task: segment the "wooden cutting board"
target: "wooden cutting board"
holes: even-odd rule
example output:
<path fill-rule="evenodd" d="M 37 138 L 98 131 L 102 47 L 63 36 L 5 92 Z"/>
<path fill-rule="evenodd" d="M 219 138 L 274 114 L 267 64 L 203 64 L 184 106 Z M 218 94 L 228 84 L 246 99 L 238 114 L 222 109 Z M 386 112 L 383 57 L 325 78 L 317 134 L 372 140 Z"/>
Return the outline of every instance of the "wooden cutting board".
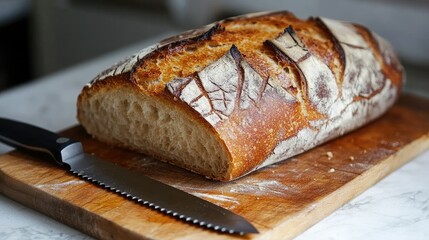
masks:
<path fill-rule="evenodd" d="M 80 126 L 74 127 L 64 132 L 66 136 L 82 140 L 87 151 L 107 160 L 137 171 L 217 204 L 245 217 L 258 228 L 260 234 L 241 236 L 221 234 L 193 226 L 157 212 L 88 183 L 60 169 L 54 164 L 15 151 L 0 157 L 0 191 L 11 198 L 97 238 L 106 239 L 175 239 L 179 238 L 194 239 L 268 239 L 279 238 L 286 239 L 294 237 L 313 225 L 399 167 L 429 147 L 429 101 L 405 94 L 391 110 L 381 118 L 345 136 L 329 142 L 312 150 L 293 158 L 265 168 L 233 182 L 225 183 L 211 181 L 197 175 L 129 151 L 109 147 L 90 138 Z"/>

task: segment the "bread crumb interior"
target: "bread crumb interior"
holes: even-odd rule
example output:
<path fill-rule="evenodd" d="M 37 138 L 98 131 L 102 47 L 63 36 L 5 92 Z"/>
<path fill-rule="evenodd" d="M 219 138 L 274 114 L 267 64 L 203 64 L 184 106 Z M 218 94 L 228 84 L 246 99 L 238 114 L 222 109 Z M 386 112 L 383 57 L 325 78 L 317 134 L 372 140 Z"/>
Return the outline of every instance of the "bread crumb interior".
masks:
<path fill-rule="evenodd" d="M 92 96 L 89 101 L 85 101 L 86 106 L 80 108 L 91 113 L 79 115 L 84 117 L 85 126 L 93 126 L 93 128 L 87 129 L 90 134 L 101 137 L 110 136 L 110 139 L 98 139 L 112 144 L 125 146 L 134 150 L 154 156 L 171 163 L 200 173 L 212 178 L 220 180 L 228 173 L 229 159 L 225 149 L 210 131 L 203 125 L 188 117 L 180 108 L 171 106 L 161 101 L 156 101 L 156 98 L 146 96 L 142 94 L 127 94 L 124 89 L 110 89 L 111 93 L 98 93 Z M 175 160 L 170 162 L 170 158 Z"/>

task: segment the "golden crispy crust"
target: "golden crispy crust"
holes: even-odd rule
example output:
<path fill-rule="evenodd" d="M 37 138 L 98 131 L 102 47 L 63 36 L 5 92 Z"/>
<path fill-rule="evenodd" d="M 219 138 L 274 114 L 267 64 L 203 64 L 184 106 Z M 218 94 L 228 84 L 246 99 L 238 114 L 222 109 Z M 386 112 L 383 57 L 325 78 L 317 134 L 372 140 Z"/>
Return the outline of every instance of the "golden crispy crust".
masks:
<path fill-rule="evenodd" d="M 135 94 L 144 94 L 165 102 L 173 108 L 180 108 L 198 123 L 207 127 L 227 149 L 231 167 L 227 176 L 208 176 L 220 180 L 230 180 L 248 173 L 256 169 L 295 155 L 316 145 L 352 130 L 380 116 L 396 99 L 404 79 L 402 66 L 390 45 L 383 39 L 362 26 L 319 17 L 302 20 L 287 11 L 247 15 L 221 21 L 169 39 L 149 48 L 100 74 L 81 93 L 77 104 L 90 98 L 92 93 L 111 87 L 132 86 Z M 81 109 L 77 113 L 80 120 Z M 174 163 L 174 158 L 167 160 Z"/>

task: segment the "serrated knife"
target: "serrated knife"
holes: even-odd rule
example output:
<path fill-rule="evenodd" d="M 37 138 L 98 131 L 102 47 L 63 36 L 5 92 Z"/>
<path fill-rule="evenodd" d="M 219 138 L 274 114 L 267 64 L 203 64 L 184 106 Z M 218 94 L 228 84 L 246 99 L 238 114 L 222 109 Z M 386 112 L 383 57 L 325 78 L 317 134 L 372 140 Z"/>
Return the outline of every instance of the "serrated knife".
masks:
<path fill-rule="evenodd" d="M 49 155 L 62 167 L 68 170 L 72 173 L 84 179 L 123 196 L 166 214 L 170 215 L 178 219 L 206 228 L 225 233 L 238 234 L 258 233 L 257 229 L 244 218 L 228 210 L 168 185 L 135 172 L 98 158 L 89 154 L 84 153 L 81 142 L 71 139 L 32 125 L 4 118 L 0 118 L 0 141 L 8 145 L 24 150 L 29 153 L 35 153 L 42 152 Z"/>

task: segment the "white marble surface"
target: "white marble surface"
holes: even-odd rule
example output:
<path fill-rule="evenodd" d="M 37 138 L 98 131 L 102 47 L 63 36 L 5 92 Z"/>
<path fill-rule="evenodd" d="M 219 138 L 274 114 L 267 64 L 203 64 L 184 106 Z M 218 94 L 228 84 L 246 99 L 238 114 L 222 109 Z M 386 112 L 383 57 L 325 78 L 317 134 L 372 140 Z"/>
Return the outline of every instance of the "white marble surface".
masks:
<path fill-rule="evenodd" d="M 363 239 L 367 240 L 384 239 L 411 239 L 420 240 L 429 239 L 429 150 L 387 177 L 371 188 L 296 238 L 301 240 L 312 239 Z M 0 116 L 33 123 L 39 126 L 55 131 L 61 130 L 77 123 L 75 116 L 76 108 L 75 104 L 77 96 L 84 84 L 99 72 L 121 58 L 131 54 L 157 40 L 158 38 L 114 52 L 94 60 L 41 79 L 33 83 L 0 93 Z M 90 239 L 92 238 L 11 200 L 0 194 L 0 239 Z M 0 145 L 0 154 L 7 152 L 10 148 Z"/>

